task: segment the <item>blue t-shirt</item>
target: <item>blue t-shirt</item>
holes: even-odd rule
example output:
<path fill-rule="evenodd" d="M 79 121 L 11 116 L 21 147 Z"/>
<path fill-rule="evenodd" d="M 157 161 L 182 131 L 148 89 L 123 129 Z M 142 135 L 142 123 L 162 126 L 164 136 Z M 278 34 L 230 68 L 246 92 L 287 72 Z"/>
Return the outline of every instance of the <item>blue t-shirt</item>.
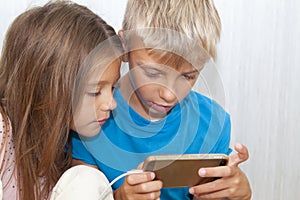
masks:
<path fill-rule="evenodd" d="M 173 109 L 165 118 L 157 121 L 150 121 L 144 118 L 134 111 L 127 103 L 117 87 L 115 91 L 114 96 L 118 105 L 116 109 L 112 111 L 109 119 L 102 127 L 100 134 L 89 138 L 80 136 L 76 132 L 72 132 L 72 143 L 73 147 L 72 152 L 72 157 L 92 165 L 97 165 L 111 182 L 118 176 L 129 170 L 134 169 L 150 155 L 165 154 L 184 154 L 207 153 L 221 153 L 228 154 L 232 151 L 229 147 L 230 137 L 230 119 L 228 114 L 214 101 L 198 93 L 192 91 L 178 104 Z M 162 190 L 160 199 L 164 200 L 171 199 L 192 199 L 192 195 L 188 194 L 188 188 L 168 188 Z M 124 178 L 113 184 L 113 189 L 116 189 L 122 185 Z"/>

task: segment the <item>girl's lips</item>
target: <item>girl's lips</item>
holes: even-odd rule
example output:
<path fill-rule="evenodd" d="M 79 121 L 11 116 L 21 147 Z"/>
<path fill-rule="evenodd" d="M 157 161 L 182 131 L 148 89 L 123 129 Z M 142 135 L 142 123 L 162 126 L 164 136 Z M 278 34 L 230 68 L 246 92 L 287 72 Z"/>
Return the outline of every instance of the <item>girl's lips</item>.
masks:
<path fill-rule="evenodd" d="M 104 120 L 98 120 L 99 125 L 103 125 L 105 123 L 107 119 L 102 119 Z"/>

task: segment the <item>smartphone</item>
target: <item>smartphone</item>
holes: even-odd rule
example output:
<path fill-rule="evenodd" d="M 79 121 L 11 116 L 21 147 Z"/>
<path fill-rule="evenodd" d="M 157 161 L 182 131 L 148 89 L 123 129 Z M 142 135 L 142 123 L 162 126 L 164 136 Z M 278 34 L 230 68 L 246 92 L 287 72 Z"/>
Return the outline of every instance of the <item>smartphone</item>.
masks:
<path fill-rule="evenodd" d="M 201 177 L 197 174 L 199 169 L 205 167 L 212 167 L 223 166 L 227 165 L 228 161 L 228 156 L 224 154 L 171 154 L 167 155 L 158 155 L 150 156 L 145 159 L 143 166 L 143 171 L 150 171 L 155 173 L 157 179 L 163 181 L 163 188 L 168 188 L 189 187 L 206 183 L 218 179 L 217 177 Z"/>

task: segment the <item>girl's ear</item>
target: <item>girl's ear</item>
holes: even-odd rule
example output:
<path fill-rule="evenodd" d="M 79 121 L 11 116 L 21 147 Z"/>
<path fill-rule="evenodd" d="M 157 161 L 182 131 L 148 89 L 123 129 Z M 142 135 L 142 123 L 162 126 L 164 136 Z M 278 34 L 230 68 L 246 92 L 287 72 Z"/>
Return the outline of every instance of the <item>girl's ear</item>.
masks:
<path fill-rule="evenodd" d="M 120 40 L 121 38 L 122 45 L 124 52 L 124 54 L 122 56 L 122 61 L 124 62 L 128 62 L 128 54 L 126 42 L 124 35 L 124 31 L 123 30 L 119 30 L 118 33 Z"/>

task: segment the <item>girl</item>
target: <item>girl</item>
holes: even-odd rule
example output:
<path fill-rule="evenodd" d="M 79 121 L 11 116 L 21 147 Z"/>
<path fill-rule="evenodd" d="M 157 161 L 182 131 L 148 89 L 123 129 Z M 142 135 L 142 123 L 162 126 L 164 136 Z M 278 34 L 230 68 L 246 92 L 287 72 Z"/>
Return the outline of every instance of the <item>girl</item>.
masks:
<path fill-rule="evenodd" d="M 95 14 L 85 7 L 69 2 L 60 1 L 49 3 L 43 6 L 30 9 L 17 17 L 8 30 L 4 44 L 0 64 L 0 140 L 1 144 L 0 151 L 0 170 L 3 189 L 3 199 L 39 200 L 50 198 L 51 192 L 56 183 L 63 173 L 69 168 L 71 159 L 71 143 L 69 139 L 69 133 L 71 129 L 85 136 L 92 136 L 99 132 L 101 126 L 109 116 L 109 111 L 117 106 L 112 95 L 113 87 L 119 77 L 119 73 L 121 50 L 120 42 L 113 29 Z"/>

